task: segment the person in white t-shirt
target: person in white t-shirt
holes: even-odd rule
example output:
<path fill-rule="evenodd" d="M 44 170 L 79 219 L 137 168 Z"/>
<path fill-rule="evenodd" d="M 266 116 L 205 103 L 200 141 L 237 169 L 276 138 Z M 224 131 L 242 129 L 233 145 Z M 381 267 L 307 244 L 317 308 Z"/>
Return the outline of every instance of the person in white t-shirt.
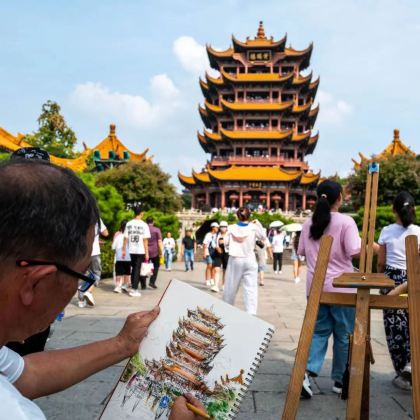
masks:
<path fill-rule="evenodd" d="M 284 248 L 285 233 L 275 229 L 274 234 L 271 245 L 272 245 L 273 263 L 273 271 L 277 274 L 282 274 L 282 260 Z"/>
<path fill-rule="evenodd" d="M 214 272 L 213 259 L 215 255 L 216 245 L 216 239 L 219 229 L 219 224 L 216 222 L 211 222 L 211 231 L 206 234 L 203 241 L 204 257 L 206 265 L 205 278 L 206 282 L 206 286 L 210 288 L 215 285 L 214 278 Z"/>
<path fill-rule="evenodd" d="M 121 223 L 120 228 L 115 234 L 113 239 L 112 248 L 115 252 L 115 285 L 114 292 L 116 293 L 129 292 L 130 284 L 131 264 L 131 260 L 127 243 L 125 251 L 125 257 L 122 256 L 123 247 L 124 243 L 124 233 L 127 222 L 126 220 Z"/>
<path fill-rule="evenodd" d="M 79 283 L 79 279 L 85 280 L 88 288 L 96 280 L 84 274 L 90 263 L 96 224 L 99 216 L 95 198 L 86 186 L 72 171 L 46 162 L 22 160 L 0 162 L 0 221 L 0 325 L 0 420 L 45 420 L 43 413 L 32 400 L 61 391 L 78 383 L 99 371 L 137 354 L 139 346 L 150 325 L 159 313 L 159 308 L 129 315 L 120 332 L 113 337 L 74 348 L 32 353 L 23 358 L 3 346 L 12 340 L 21 342 L 38 332 L 46 329 L 71 300 L 78 288 L 87 286 Z M 185 398 L 178 398 L 172 408 L 170 420 L 196 420 L 196 416 L 188 411 Z M 187 397 L 188 401 L 202 409 L 202 405 Z M 86 413 L 86 418 L 92 417 L 95 413 Z"/>
<path fill-rule="evenodd" d="M 138 290 L 138 286 L 140 281 L 142 290 L 146 289 L 146 277 L 140 275 L 141 265 L 149 260 L 148 247 L 148 240 L 151 236 L 149 226 L 142 219 L 144 214 L 140 205 L 136 205 L 134 209 L 135 218 L 127 223 L 124 233 L 124 242 L 122 256 L 125 257 L 127 252 L 125 250 L 128 243 L 129 254 L 130 252 L 132 270 L 131 271 L 131 283 L 132 289 L 129 294 L 131 297 L 141 297 L 141 294 Z"/>
<path fill-rule="evenodd" d="M 172 262 L 175 251 L 175 247 L 176 247 L 175 241 L 172 237 L 171 232 L 167 232 L 167 236 L 163 239 L 164 259 L 166 271 L 171 271 Z"/>
<path fill-rule="evenodd" d="M 378 272 L 383 272 L 390 278 L 395 281 L 395 285 L 399 286 L 407 282 L 407 276 L 405 240 L 408 235 L 417 235 L 420 244 L 420 227 L 414 224 L 416 219 L 414 198 L 407 192 L 401 192 L 396 197 L 393 204 L 393 210 L 396 217 L 396 222 L 383 228 L 380 234 L 378 242 L 380 247 L 378 257 Z M 383 312 L 385 332 L 389 351 L 396 374 L 396 376 L 393 381 L 394 386 L 406 390 L 411 390 L 411 361 L 408 314 L 406 310 L 400 309 L 394 310 L 386 308 Z M 386 294 L 390 290 L 383 290 L 382 293 Z"/>
<path fill-rule="evenodd" d="M 95 280 L 95 285 L 92 285 L 87 291 L 83 293 L 79 292 L 78 297 L 78 306 L 81 308 L 85 308 L 87 303 L 90 306 L 94 306 L 95 302 L 93 294 L 94 287 L 98 285 L 101 278 L 102 269 L 101 265 L 100 250 L 100 241 L 99 243 L 100 236 L 107 237 L 110 235 L 107 229 L 101 218 L 95 227 L 95 236 L 92 248 L 92 253 L 90 266 L 88 267 L 88 271 L 94 276 Z"/>

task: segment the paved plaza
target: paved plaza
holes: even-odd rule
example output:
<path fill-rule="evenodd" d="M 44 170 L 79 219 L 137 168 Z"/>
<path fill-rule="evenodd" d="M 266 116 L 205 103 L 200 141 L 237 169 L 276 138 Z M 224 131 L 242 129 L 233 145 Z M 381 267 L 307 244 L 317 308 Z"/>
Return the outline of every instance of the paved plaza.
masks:
<path fill-rule="evenodd" d="M 269 348 L 237 416 L 239 420 L 260 419 L 268 420 L 280 418 L 299 336 L 306 302 L 304 281 L 297 285 L 292 281 L 291 267 L 287 265 L 280 276 L 268 273 L 265 286 L 260 288 L 259 308 L 258 316 L 275 325 L 276 331 Z M 195 272 L 184 273 L 182 263 L 176 263 L 172 272 L 161 272 L 158 279 L 159 290 L 147 289 L 139 299 L 113 293 L 112 279 L 103 281 L 95 294 L 97 305 L 93 308 L 78 309 L 75 298 L 66 310 L 66 316 L 55 332 L 48 344 L 50 349 L 75 346 L 110 337 L 118 332 L 128 314 L 138 310 L 150 309 L 157 303 L 163 290 L 171 278 L 183 280 L 203 290 L 204 264 L 197 263 Z M 86 420 L 98 418 L 110 393 L 117 381 L 126 363 L 122 362 L 103 371 L 64 392 L 37 400 L 49 420 L 59 419 Z M 371 419 L 412 419 L 411 395 L 392 387 L 393 372 L 386 346 L 381 315 L 380 311 L 374 311 L 372 318 L 372 344 L 376 362 L 372 367 L 371 394 Z M 330 349 L 321 375 L 316 380 L 315 396 L 309 401 L 301 401 L 298 419 L 345 419 L 345 403 L 331 392 L 332 383 L 329 377 L 331 365 L 331 354 Z M 242 306 L 241 296 L 238 296 L 237 306 Z"/>

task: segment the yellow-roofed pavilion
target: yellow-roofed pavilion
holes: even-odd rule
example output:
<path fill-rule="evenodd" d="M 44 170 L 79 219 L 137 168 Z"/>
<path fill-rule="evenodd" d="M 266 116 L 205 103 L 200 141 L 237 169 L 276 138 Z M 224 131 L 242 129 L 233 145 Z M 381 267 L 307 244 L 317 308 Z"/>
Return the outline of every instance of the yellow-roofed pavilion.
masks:
<path fill-rule="evenodd" d="M 120 140 L 116 135 L 116 128 L 115 124 L 111 124 L 108 136 L 104 139 L 95 147 L 89 149 L 84 143 L 84 150 L 78 157 L 73 159 L 61 158 L 50 155 L 51 162 L 60 166 L 66 167 L 75 171 L 84 171 L 87 167 L 87 159 L 92 152 L 93 158 L 98 170 L 102 170 L 129 161 L 139 161 L 150 160 L 152 157 L 147 156 L 148 149 L 141 153 L 135 153 L 130 151 Z M 23 147 L 31 147 L 31 145 L 24 140 L 25 136 L 19 133 L 15 136 L 4 129 L 0 127 L 0 150 L 8 152 L 13 152 Z"/>

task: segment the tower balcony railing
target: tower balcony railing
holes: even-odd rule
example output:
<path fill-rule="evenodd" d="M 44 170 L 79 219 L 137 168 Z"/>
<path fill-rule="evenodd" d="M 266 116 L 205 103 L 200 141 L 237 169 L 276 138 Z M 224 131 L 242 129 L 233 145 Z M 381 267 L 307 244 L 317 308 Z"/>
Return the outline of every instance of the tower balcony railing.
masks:
<path fill-rule="evenodd" d="M 236 164 L 243 165 L 249 164 L 253 165 L 270 166 L 275 165 L 279 165 L 287 167 L 299 167 L 303 169 L 309 169 L 308 162 L 297 159 L 280 156 L 281 157 L 273 156 L 214 156 L 209 163 L 213 166 L 224 166 Z"/>

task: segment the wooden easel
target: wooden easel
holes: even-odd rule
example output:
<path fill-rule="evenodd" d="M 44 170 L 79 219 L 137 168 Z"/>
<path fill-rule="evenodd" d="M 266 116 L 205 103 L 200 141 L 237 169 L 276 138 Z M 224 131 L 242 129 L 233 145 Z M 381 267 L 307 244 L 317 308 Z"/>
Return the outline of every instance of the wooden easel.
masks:
<path fill-rule="evenodd" d="M 372 274 L 373 248 L 376 213 L 376 202 L 378 186 L 378 165 L 371 164 L 368 170 L 360 263 L 360 273 L 347 273 L 334 280 L 333 285 L 337 287 L 357 287 L 357 294 L 329 293 L 322 291 L 333 240 L 330 236 L 322 237 L 317 261 L 293 368 L 286 398 L 282 420 L 292 420 L 296 418 L 305 371 L 320 304 L 356 306 L 356 313 L 354 335 L 352 340 L 349 394 L 346 419 L 356 420 L 369 418 L 370 363 L 374 362 L 370 341 L 370 309 L 409 309 L 410 336 L 412 369 L 412 390 L 414 419 L 420 419 L 420 270 L 417 236 L 406 237 L 408 288 L 408 297 L 375 295 L 370 294 L 370 289 L 395 287 L 394 282 L 383 274 Z"/>

